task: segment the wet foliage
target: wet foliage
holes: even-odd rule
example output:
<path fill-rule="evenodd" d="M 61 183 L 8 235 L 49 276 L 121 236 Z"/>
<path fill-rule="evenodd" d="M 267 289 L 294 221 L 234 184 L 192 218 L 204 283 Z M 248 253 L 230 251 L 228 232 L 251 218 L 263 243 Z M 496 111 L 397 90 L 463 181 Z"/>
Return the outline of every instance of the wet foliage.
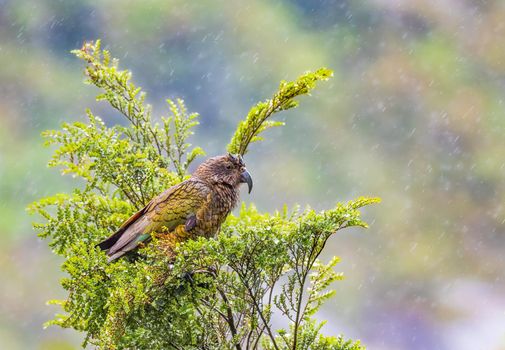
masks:
<path fill-rule="evenodd" d="M 66 299 L 50 301 L 64 310 L 47 324 L 75 329 L 85 334 L 84 344 L 104 349 L 299 349 L 365 349 L 360 343 L 322 334 L 322 324 L 314 316 L 322 304 L 335 295 L 330 285 L 344 277 L 333 270 L 339 260 L 336 256 L 326 263 L 318 259 L 328 239 L 338 231 L 351 226 L 367 227 L 360 217 L 360 208 L 378 202 L 378 198 L 360 198 L 321 212 L 285 208 L 273 213 L 261 213 L 252 205 L 242 205 L 238 215 L 230 215 L 216 238 L 188 241 L 178 246 L 175 260 L 165 255 L 155 241 L 129 256 L 109 265 L 104 253 L 94 245 L 112 233 L 133 213 L 161 191 L 188 178 L 188 165 L 205 152 L 199 147 L 194 148 L 186 141 L 198 123 L 197 114 L 188 113 L 182 100 L 167 101 L 170 114 L 158 123 L 154 122 L 142 91 L 131 82 L 131 72 L 118 69 L 118 62 L 102 49 L 99 42 L 86 44 L 74 54 L 86 62 L 87 82 L 102 90 L 97 100 L 104 100 L 128 120 L 129 124 L 108 126 L 88 109 L 88 122 L 64 123 L 61 129 L 44 132 L 47 144 L 56 148 L 49 165 L 80 179 L 71 193 L 62 193 L 34 202 L 29 209 L 43 218 L 35 227 L 41 237 L 46 238 L 53 252 L 65 259 L 61 267 L 67 276 L 60 282 L 67 293 Z M 245 154 L 250 143 L 260 139 L 259 133 L 278 122 L 265 122 L 273 113 L 297 106 L 295 97 L 309 92 L 319 80 L 325 80 L 332 74 L 327 68 L 303 75 L 296 81 L 282 83 L 272 99 L 254 106 L 239 126 L 228 147 L 231 152 Z"/>

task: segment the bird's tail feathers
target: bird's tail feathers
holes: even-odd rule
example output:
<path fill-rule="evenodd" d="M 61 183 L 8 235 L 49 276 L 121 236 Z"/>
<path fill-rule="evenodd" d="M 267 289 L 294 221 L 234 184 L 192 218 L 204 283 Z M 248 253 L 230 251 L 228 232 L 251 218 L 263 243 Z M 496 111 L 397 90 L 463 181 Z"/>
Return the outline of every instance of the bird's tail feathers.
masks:
<path fill-rule="evenodd" d="M 126 229 L 122 228 L 105 240 L 96 245 L 96 247 L 98 247 L 102 250 L 109 250 L 119 239 L 125 230 Z"/>

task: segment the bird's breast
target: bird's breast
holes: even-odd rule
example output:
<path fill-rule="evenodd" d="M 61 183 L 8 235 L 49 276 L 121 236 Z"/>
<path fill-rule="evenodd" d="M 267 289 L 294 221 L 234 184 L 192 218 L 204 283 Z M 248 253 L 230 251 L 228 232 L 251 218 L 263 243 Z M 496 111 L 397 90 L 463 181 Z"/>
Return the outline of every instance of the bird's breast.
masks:
<path fill-rule="evenodd" d="M 195 228 L 195 233 L 200 236 L 211 237 L 215 235 L 226 218 L 227 216 L 236 205 L 238 201 L 238 193 L 232 189 L 227 187 L 222 188 L 218 188 L 214 191 L 210 193 L 208 202 L 197 214 L 197 224 Z"/>

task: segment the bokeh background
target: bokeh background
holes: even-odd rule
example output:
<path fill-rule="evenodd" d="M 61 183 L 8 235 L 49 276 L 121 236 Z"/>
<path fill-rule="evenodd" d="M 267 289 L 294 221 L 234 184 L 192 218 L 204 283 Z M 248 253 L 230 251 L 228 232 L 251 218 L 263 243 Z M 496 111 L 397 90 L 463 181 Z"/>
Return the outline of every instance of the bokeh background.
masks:
<path fill-rule="evenodd" d="M 278 116 L 287 122 L 286 127 L 270 131 L 265 142 L 253 146 L 246 159 L 255 181 L 255 191 L 242 197 L 265 211 L 297 203 L 322 209 L 363 194 L 383 197 L 383 203 L 364 211 L 372 227 L 368 230 L 346 230 L 332 238 L 325 254 L 342 256 L 339 268 L 348 278 L 336 284 L 337 296 L 318 316 L 329 320 L 324 332 L 360 339 L 370 349 L 505 349 L 505 210 L 504 206 L 505 168 L 505 2 L 496 0 L 250 1 L 106 1 L 0 0 L 0 345 L 2 349 L 77 349 L 83 336 L 73 331 L 41 327 L 59 308 L 45 305 L 47 299 L 65 297 L 59 283 L 61 262 L 31 230 L 32 218 L 24 211 L 27 204 L 42 196 L 69 190 L 76 183 L 45 166 L 52 150 L 42 147 L 41 130 L 58 127 L 64 121 L 83 120 L 86 106 L 110 123 L 124 122 L 108 105 L 94 102 L 97 89 L 83 84 L 82 64 L 68 52 L 97 37 L 134 73 L 134 81 L 145 89 L 156 116 L 167 114 L 164 98 L 184 98 L 190 110 L 201 113 L 201 123 L 192 141 L 212 155 L 222 153 L 237 124 L 253 103 L 271 96 L 281 79 L 293 79 L 306 70 L 327 66 L 336 71 L 333 80 L 321 84 L 312 97 L 303 97 L 301 107 Z"/>

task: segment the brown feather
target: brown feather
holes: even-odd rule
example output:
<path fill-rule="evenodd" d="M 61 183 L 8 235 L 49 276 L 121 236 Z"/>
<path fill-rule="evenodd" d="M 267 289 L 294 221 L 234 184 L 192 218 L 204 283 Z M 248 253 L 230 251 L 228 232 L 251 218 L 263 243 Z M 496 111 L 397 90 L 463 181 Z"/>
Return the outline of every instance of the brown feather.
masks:
<path fill-rule="evenodd" d="M 103 250 L 109 250 L 118 240 L 124 232 L 130 225 L 131 224 L 139 218 L 145 213 L 147 206 L 137 212 L 124 222 L 118 230 L 111 236 L 105 240 L 95 246 L 99 247 Z"/>

